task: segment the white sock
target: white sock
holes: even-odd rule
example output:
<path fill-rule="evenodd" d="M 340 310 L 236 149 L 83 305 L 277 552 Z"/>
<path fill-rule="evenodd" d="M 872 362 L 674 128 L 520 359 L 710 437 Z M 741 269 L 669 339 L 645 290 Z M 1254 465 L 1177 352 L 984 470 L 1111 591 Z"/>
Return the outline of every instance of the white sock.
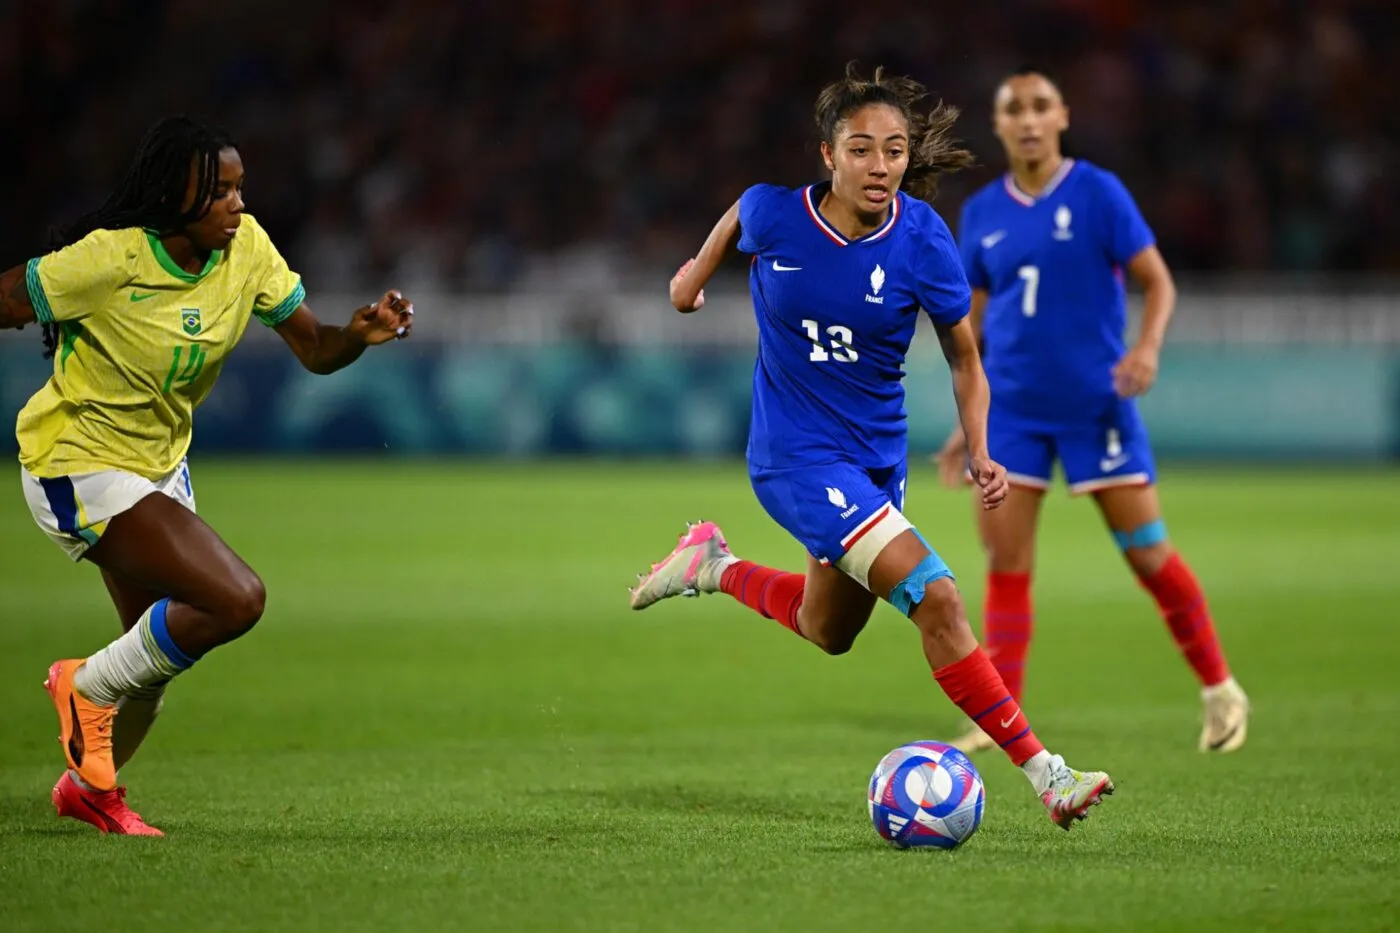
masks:
<path fill-rule="evenodd" d="M 130 760 L 145 739 L 162 707 L 167 681 L 141 688 L 119 699 L 112 733 L 114 767 L 119 770 Z"/>
<path fill-rule="evenodd" d="M 708 562 L 701 566 L 697 575 L 697 585 L 702 592 L 711 593 L 719 591 L 722 577 L 725 570 L 741 559 L 732 555 L 728 555 Z"/>
<path fill-rule="evenodd" d="M 1043 794 L 1050 788 L 1052 777 L 1052 770 L 1053 758 L 1049 752 L 1043 749 L 1021 765 L 1023 771 L 1032 784 L 1037 795 Z"/>
<path fill-rule="evenodd" d="M 165 627 L 165 608 L 168 601 L 162 600 L 146 612 L 134 627 L 104 648 L 88 658 L 75 674 L 74 685 L 83 697 L 98 705 L 112 705 L 125 695 L 168 680 L 193 664 L 193 660 L 183 654 L 173 644 Z"/>

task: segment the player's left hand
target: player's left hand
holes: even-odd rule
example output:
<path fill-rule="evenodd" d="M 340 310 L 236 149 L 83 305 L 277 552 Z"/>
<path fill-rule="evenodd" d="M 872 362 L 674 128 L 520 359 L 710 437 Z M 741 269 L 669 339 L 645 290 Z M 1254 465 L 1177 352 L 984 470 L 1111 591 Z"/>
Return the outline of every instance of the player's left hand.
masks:
<path fill-rule="evenodd" d="M 356 311 L 348 327 L 352 334 L 369 346 L 382 344 L 392 340 L 406 338 L 411 334 L 414 312 L 412 303 L 396 290 L 389 290 L 378 302 Z"/>
<path fill-rule="evenodd" d="M 1115 389 L 1123 399 L 1142 395 L 1149 391 L 1155 382 L 1159 365 L 1159 355 L 1157 350 L 1152 346 L 1137 345 L 1126 353 L 1112 370 Z"/>
<path fill-rule="evenodd" d="M 972 457 L 969 462 L 969 470 L 975 483 L 981 490 L 982 506 L 984 510 L 991 510 L 1000 506 L 1004 501 L 1009 490 L 1006 470 L 1003 466 L 988 457 Z"/>

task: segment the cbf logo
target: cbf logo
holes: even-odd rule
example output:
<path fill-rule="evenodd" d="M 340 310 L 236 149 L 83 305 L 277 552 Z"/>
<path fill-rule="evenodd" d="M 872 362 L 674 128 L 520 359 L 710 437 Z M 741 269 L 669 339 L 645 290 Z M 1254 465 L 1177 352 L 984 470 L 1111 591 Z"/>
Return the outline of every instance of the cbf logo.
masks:
<path fill-rule="evenodd" d="M 869 303 L 878 304 L 883 304 L 884 297 L 878 295 L 885 282 L 885 273 L 881 266 L 877 264 L 871 274 L 870 281 L 871 293 L 865 296 L 865 301 Z"/>
<path fill-rule="evenodd" d="M 202 330 L 202 322 L 199 308 L 186 308 L 181 310 L 182 318 L 182 326 L 185 333 L 190 336 L 197 336 Z"/>
<path fill-rule="evenodd" d="M 1056 227 L 1052 235 L 1056 240 L 1065 241 L 1071 240 L 1073 235 L 1070 227 L 1072 220 L 1072 214 L 1070 208 L 1065 205 L 1061 205 L 1055 210 L 1054 219 Z"/>

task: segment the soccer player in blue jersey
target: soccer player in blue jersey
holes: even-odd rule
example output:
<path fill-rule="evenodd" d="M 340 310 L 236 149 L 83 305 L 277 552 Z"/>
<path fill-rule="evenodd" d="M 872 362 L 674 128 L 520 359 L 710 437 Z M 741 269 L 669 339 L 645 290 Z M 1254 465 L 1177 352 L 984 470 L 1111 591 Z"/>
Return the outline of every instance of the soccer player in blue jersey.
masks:
<path fill-rule="evenodd" d="M 1025 772 L 1055 823 L 1067 829 L 1114 787 L 1107 773 L 1075 771 L 1047 752 L 972 634 L 950 569 L 903 515 L 907 450 L 902 368 L 920 310 L 930 315 L 951 368 L 960 415 L 970 442 L 970 466 L 984 509 L 996 509 L 1007 493 L 1005 470 L 988 456 L 986 441 L 987 384 L 967 314 L 971 295 L 951 235 L 930 204 L 940 174 L 967 165 L 971 156 L 948 139 L 957 111 L 940 105 L 927 115 L 915 108 L 925 89 L 911 79 L 886 76 L 881 68 L 867 81 L 849 67 L 844 78 L 823 89 L 815 106 L 822 156 L 832 180 L 792 189 L 756 184 L 724 214 L 695 258 L 685 263 L 670 284 L 672 303 L 684 314 L 704 304 L 703 288 L 733 246 L 752 256 L 750 282 L 759 335 L 748 458 L 752 487 L 767 513 L 805 547 L 806 574 L 788 573 L 735 558 L 715 523 L 689 525 L 676 547 L 631 589 L 631 606 L 639 610 L 670 596 L 724 592 L 833 655 L 846 652 L 867 623 L 878 597 L 886 599 L 919 627 L 924 652 L 939 685 Z"/>
<path fill-rule="evenodd" d="M 1001 510 L 979 513 L 979 529 L 989 559 L 983 634 L 992 660 L 1014 698 L 1019 701 L 1032 626 L 1030 583 L 1039 508 L 1058 459 L 1073 494 L 1091 494 L 1134 574 L 1157 602 L 1174 639 L 1201 683 L 1205 709 L 1200 749 L 1231 752 L 1244 744 L 1249 701 L 1230 674 L 1198 581 L 1168 539 L 1157 496 L 1153 456 L 1135 398 L 1150 389 L 1158 372 L 1158 355 L 1176 298 L 1172 277 L 1136 204 L 1117 177 L 1091 163 L 1062 156 L 1059 137 L 1068 128 L 1068 111 L 1055 84 L 1035 70 L 1009 76 L 995 94 L 994 128 L 1006 151 L 1011 171 L 970 197 L 963 207 L 959 233 L 960 251 L 972 292 L 970 327 L 981 334 L 992 396 L 988 428 L 989 450 L 1007 467 L 1011 489 Z M 948 484 L 964 483 L 968 455 L 985 450 L 958 427 L 937 457 Z M 1126 347 L 1124 270 L 1145 289 L 1145 315 L 1135 346 Z M 977 723 L 956 743 L 966 751 L 991 746 L 996 739 Z"/>

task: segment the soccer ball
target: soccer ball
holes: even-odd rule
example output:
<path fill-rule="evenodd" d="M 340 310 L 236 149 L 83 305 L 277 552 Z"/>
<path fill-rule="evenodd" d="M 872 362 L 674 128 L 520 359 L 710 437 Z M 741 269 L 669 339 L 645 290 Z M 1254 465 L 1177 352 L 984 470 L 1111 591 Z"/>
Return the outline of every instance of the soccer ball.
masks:
<path fill-rule="evenodd" d="M 887 754 L 876 767 L 869 785 L 869 812 L 876 831 L 897 848 L 923 847 L 955 848 L 973 835 L 981 824 L 985 800 L 984 784 L 976 768 L 962 752 L 947 744 L 926 740 L 903 745 Z"/>

